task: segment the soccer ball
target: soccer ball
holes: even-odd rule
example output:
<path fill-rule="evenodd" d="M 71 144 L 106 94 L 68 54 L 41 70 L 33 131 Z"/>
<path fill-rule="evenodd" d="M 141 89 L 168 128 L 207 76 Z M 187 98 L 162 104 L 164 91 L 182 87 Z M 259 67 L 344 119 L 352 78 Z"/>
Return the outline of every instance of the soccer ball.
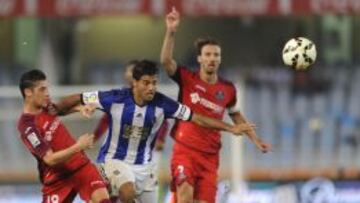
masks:
<path fill-rule="evenodd" d="M 315 62 L 317 53 L 315 44 L 313 42 L 306 38 L 302 37 L 296 37 L 298 38 L 293 38 L 288 41 L 285 45 L 282 52 L 282 56 L 284 64 L 293 68 L 297 70 L 304 70 L 306 69 Z"/>

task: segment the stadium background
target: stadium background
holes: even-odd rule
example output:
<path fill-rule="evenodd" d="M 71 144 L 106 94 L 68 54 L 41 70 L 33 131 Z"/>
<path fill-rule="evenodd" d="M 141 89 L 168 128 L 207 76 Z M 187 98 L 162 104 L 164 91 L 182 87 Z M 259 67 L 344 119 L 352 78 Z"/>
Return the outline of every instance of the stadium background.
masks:
<path fill-rule="evenodd" d="M 18 138 L 16 120 L 21 111 L 22 100 L 17 85 L 21 73 L 31 68 L 40 68 L 48 74 L 53 97 L 58 98 L 64 95 L 77 92 L 118 87 L 124 84 L 122 77 L 125 63 L 129 60 L 146 58 L 159 61 L 160 50 L 165 30 L 164 15 L 175 4 L 182 14 L 180 27 L 176 36 L 175 57 L 179 63 L 197 68 L 193 41 L 200 36 L 213 36 L 222 43 L 223 61 L 220 73 L 237 84 L 244 114 L 258 126 L 258 134 L 273 145 L 274 152 L 261 155 L 247 139 L 234 139 L 228 135 L 223 135 L 223 148 L 221 152 L 220 187 L 230 194 L 220 202 L 267 203 L 308 203 L 312 202 L 351 203 L 360 202 L 359 168 L 360 164 L 360 71 L 359 67 L 360 45 L 360 1 L 352 0 L 169 0 L 0 0 L 0 156 L 0 202 L 40 202 L 40 195 L 35 160 L 26 150 Z M 297 36 L 304 36 L 313 40 L 318 47 L 318 60 L 311 70 L 297 73 L 281 64 L 281 48 L 287 40 Z M 77 115 L 61 118 L 75 135 L 93 131 L 100 113 L 92 119 L 86 120 Z M 169 158 L 171 154 L 172 139 L 168 137 L 160 167 L 161 193 L 159 202 L 164 202 L 168 191 L 169 171 Z M 177 88 L 161 70 L 159 90 L 175 98 Z M 87 152 L 93 159 L 96 155 L 96 149 Z"/>

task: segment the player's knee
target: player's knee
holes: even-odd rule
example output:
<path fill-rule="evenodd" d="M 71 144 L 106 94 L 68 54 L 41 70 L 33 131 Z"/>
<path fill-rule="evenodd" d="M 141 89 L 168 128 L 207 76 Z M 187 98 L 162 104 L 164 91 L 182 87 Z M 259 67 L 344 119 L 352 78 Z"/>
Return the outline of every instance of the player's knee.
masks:
<path fill-rule="evenodd" d="M 193 188 L 189 183 L 185 182 L 183 183 L 177 187 L 177 193 L 176 191 L 177 197 L 177 203 L 193 203 Z"/>
<path fill-rule="evenodd" d="M 136 195 L 134 183 L 132 182 L 128 182 L 122 185 L 121 186 L 119 192 L 119 197 L 121 201 L 121 202 L 126 203 L 133 203 L 135 199 Z"/>
<path fill-rule="evenodd" d="M 92 202 L 95 203 L 111 203 L 109 195 L 106 189 L 107 188 L 100 188 L 96 190 L 92 193 L 91 198 Z"/>

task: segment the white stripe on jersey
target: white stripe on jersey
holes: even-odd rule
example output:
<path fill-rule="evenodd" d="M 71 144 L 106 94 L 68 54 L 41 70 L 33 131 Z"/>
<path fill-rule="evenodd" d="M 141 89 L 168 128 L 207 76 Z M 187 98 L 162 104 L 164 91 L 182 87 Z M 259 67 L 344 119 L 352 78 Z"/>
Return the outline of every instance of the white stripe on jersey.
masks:
<path fill-rule="evenodd" d="M 112 126 L 109 127 L 109 129 L 112 128 L 111 136 L 111 140 L 109 148 L 106 154 L 105 160 L 110 159 L 112 159 L 115 153 L 116 153 L 118 141 L 120 137 L 120 121 L 122 117 L 124 105 L 123 103 L 120 104 L 114 103 L 111 107 L 112 122 Z"/>
<path fill-rule="evenodd" d="M 156 140 L 155 136 L 157 135 L 157 132 L 161 126 L 164 120 L 164 113 L 162 108 L 155 107 L 155 115 L 156 121 L 151 131 L 151 133 L 148 139 L 147 140 L 145 147 L 144 162 L 144 164 L 150 162 L 148 161 L 152 153 L 151 144 L 151 143 L 155 138 Z"/>
<path fill-rule="evenodd" d="M 142 134 L 143 133 L 140 133 L 136 130 L 134 129 L 138 129 L 139 128 L 133 128 L 134 130 L 133 129 L 132 133 L 129 138 L 127 152 L 126 156 L 124 159 L 125 162 L 132 164 L 134 164 L 138 153 L 138 148 L 141 141 L 141 136 L 138 136 Z M 132 126 L 137 126 L 141 129 L 144 125 L 147 107 L 148 106 L 140 107 L 136 105 L 135 106 L 135 110 L 133 116 Z"/>

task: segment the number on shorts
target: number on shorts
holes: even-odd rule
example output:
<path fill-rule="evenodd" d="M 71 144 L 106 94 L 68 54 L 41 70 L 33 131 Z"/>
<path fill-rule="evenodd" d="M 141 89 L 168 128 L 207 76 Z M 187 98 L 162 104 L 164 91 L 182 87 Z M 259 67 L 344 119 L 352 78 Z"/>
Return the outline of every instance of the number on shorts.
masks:
<path fill-rule="evenodd" d="M 55 194 L 56 195 L 51 195 L 47 196 L 47 203 L 59 203 L 59 196 Z"/>
<path fill-rule="evenodd" d="M 177 169 L 179 170 L 179 173 L 184 173 L 184 166 L 182 165 L 178 165 Z"/>

